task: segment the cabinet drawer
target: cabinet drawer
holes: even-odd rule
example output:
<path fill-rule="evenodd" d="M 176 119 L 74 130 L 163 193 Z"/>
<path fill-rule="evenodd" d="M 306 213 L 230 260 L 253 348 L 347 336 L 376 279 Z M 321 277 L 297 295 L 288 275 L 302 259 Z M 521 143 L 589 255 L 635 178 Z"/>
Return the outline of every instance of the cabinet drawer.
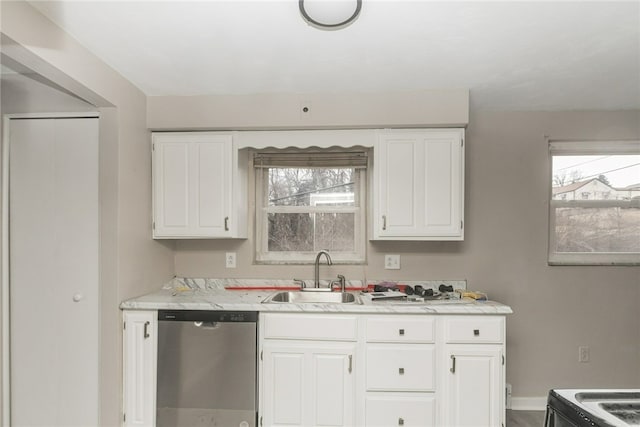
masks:
<path fill-rule="evenodd" d="M 378 316 L 367 319 L 366 338 L 368 342 L 396 342 L 429 343 L 434 342 L 435 319 L 430 317 L 410 316 L 394 316 L 390 317 L 384 316 Z"/>
<path fill-rule="evenodd" d="M 366 352 L 366 385 L 368 391 L 430 391 L 434 389 L 435 367 L 435 346 L 426 344 L 368 344 Z"/>
<path fill-rule="evenodd" d="M 261 317 L 264 327 L 264 338 L 269 339 L 292 339 L 315 340 L 346 341 L 357 341 L 357 322 L 355 316 L 320 315 L 296 314 L 266 314 Z"/>
<path fill-rule="evenodd" d="M 504 317 L 477 317 L 471 317 L 451 318 L 446 320 L 445 335 L 447 343 L 504 343 Z"/>
<path fill-rule="evenodd" d="M 434 395 L 424 393 L 411 395 L 378 393 L 374 394 L 371 393 L 367 395 L 365 402 L 365 422 L 367 427 L 374 426 L 388 427 L 399 426 L 409 427 L 414 426 L 418 427 L 435 426 L 435 400 Z"/>

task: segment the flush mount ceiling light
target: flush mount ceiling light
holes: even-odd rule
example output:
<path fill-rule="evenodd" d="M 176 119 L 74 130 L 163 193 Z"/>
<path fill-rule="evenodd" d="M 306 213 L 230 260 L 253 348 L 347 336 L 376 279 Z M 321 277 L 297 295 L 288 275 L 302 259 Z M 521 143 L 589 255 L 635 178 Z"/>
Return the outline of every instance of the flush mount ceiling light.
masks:
<path fill-rule="evenodd" d="M 362 5 L 362 0 L 299 0 L 299 6 L 300 12 L 307 23 L 317 28 L 325 30 L 334 30 L 343 28 L 349 25 L 355 21 L 359 15 Z"/>

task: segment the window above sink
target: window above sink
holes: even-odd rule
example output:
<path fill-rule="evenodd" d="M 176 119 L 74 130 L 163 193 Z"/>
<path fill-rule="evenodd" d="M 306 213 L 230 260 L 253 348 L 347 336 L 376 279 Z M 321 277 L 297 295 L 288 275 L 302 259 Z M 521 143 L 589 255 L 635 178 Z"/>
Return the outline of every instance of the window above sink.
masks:
<path fill-rule="evenodd" d="M 369 156 L 366 149 L 314 149 L 259 150 L 253 153 L 256 187 L 256 263 L 291 263 L 301 264 L 312 263 L 319 250 L 329 250 L 336 263 L 361 263 L 365 261 L 366 171 Z"/>

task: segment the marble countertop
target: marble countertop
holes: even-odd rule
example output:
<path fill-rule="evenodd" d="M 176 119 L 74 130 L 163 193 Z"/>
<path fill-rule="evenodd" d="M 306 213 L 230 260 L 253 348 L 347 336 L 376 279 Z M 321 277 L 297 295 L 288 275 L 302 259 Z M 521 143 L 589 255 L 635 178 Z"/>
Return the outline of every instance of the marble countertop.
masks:
<path fill-rule="evenodd" d="M 273 288 L 265 289 L 255 289 L 224 283 L 225 287 L 209 282 L 198 283 L 191 279 L 174 279 L 174 282 L 155 292 L 121 302 L 120 309 L 155 310 L 169 309 L 176 310 L 211 310 L 277 312 L 317 312 L 423 314 L 509 314 L 513 312 L 510 307 L 494 301 L 454 300 L 440 300 L 424 302 L 370 301 L 361 298 L 362 304 L 303 303 L 261 303 L 268 297 L 279 290 Z"/>

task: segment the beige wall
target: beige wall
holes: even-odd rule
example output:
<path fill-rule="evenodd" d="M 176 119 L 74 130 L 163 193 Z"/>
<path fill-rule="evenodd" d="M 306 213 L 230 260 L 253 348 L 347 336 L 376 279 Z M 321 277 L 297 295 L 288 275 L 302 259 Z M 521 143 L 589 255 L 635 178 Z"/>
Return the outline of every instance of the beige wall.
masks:
<path fill-rule="evenodd" d="M 543 397 L 552 387 L 637 387 L 640 383 L 640 327 L 640 267 L 551 267 L 547 265 L 548 151 L 545 136 L 554 139 L 640 139 L 640 112 L 564 113 L 519 113 L 478 112 L 472 110 L 466 143 L 466 237 L 464 242 L 378 242 L 368 244 L 368 265 L 322 267 L 322 277 L 333 277 L 340 272 L 352 279 L 467 279 L 470 288 L 488 292 L 491 298 L 512 306 L 515 313 L 508 318 L 507 379 L 513 386 L 513 395 L 517 397 Z M 175 254 L 176 275 L 190 277 L 289 278 L 312 278 L 312 266 L 253 266 L 253 238 L 244 241 L 178 241 Z M 384 253 L 400 254 L 402 270 L 397 271 L 383 270 Z M 228 251 L 238 251 L 237 269 L 224 269 L 224 254 Z M 591 362 L 583 365 L 577 362 L 579 344 L 591 347 Z"/>
<path fill-rule="evenodd" d="M 2 52 L 13 60 L 29 68 L 49 80 L 100 108 L 100 216 L 101 320 L 100 415 L 102 425 L 119 425 L 121 420 L 121 333 L 119 303 L 124 299 L 154 290 L 172 277 L 174 268 L 171 244 L 153 241 L 151 235 L 150 135 L 146 127 L 146 97 L 134 86 L 24 2 L 2 2 Z"/>

